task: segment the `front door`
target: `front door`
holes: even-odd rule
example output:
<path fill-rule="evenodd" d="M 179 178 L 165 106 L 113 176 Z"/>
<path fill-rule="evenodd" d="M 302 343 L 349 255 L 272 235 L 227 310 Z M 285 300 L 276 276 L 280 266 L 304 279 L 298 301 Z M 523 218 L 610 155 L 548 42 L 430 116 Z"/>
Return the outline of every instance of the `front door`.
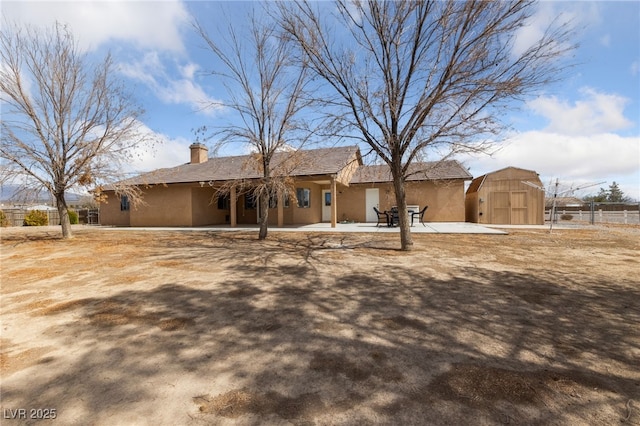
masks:
<path fill-rule="evenodd" d="M 331 220 L 331 205 L 332 201 L 331 196 L 331 191 L 329 190 L 322 190 L 322 221 L 325 222 L 330 222 Z"/>
<path fill-rule="evenodd" d="M 377 222 L 378 218 L 376 213 L 373 209 L 374 207 L 379 209 L 379 188 L 367 188 L 365 194 L 366 218 L 366 222 Z"/>

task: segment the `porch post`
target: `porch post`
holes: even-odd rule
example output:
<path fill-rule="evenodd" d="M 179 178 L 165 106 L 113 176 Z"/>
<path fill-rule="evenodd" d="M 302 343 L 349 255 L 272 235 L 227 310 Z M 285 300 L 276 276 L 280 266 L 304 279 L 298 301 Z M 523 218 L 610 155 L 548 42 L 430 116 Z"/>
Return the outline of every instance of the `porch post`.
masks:
<path fill-rule="evenodd" d="M 337 196 L 336 183 L 336 175 L 332 175 L 331 178 L 331 227 L 334 228 L 337 226 L 337 199 L 336 194 Z"/>
<path fill-rule="evenodd" d="M 232 185 L 231 189 L 230 198 L 230 226 L 232 227 L 236 227 L 237 225 L 237 200 L 236 187 Z"/>
<path fill-rule="evenodd" d="M 283 227 L 284 220 L 283 215 L 284 217 L 284 198 L 285 198 L 283 193 L 278 194 L 277 207 L 277 226 L 279 227 Z"/>

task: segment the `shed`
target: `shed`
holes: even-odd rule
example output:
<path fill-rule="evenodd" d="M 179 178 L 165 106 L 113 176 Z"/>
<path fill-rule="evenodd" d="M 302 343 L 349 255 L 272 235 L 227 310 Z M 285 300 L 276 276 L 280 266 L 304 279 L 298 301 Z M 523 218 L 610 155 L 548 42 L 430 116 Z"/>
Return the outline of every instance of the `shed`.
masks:
<path fill-rule="evenodd" d="M 481 176 L 473 179 L 465 195 L 465 213 L 467 222 L 486 224 L 505 224 L 544 225 L 545 194 L 539 175 L 534 171 L 513 167 L 508 167 Z"/>

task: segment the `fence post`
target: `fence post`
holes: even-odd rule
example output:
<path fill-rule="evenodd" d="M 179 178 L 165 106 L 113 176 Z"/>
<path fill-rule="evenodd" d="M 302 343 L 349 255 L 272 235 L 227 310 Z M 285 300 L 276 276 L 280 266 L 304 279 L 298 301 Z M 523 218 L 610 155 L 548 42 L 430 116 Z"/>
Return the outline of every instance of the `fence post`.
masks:
<path fill-rule="evenodd" d="M 595 203 L 596 202 L 592 201 L 590 203 L 590 222 L 593 226 L 595 223 Z"/>

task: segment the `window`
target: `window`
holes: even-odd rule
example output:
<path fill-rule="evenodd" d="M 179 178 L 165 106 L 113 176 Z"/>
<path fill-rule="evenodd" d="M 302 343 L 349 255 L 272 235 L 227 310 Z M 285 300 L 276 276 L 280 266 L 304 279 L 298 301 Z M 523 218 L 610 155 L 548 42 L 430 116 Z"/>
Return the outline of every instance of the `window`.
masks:
<path fill-rule="evenodd" d="M 245 209 L 256 209 L 257 207 L 257 200 L 254 194 L 250 193 L 246 193 L 244 197 L 245 201 Z"/>
<path fill-rule="evenodd" d="M 227 195 L 218 195 L 217 200 L 217 205 L 219 210 L 230 210 L 230 197 L 227 193 Z"/>
<path fill-rule="evenodd" d="M 129 211 L 130 209 L 130 203 L 127 195 L 122 195 L 120 199 L 120 210 L 123 211 Z"/>
<path fill-rule="evenodd" d="M 276 208 L 278 204 L 278 200 L 277 195 L 271 194 L 269 194 L 269 208 Z"/>
<path fill-rule="evenodd" d="M 269 198 L 269 208 L 277 208 L 278 204 L 278 196 L 276 195 L 271 194 Z M 289 199 L 289 195 L 288 194 L 284 194 L 284 208 L 288 208 L 290 205 Z"/>
<path fill-rule="evenodd" d="M 297 188 L 296 191 L 297 200 L 298 204 L 298 207 L 303 208 L 309 208 L 310 206 L 310 189 L 306 188 Z"/>

